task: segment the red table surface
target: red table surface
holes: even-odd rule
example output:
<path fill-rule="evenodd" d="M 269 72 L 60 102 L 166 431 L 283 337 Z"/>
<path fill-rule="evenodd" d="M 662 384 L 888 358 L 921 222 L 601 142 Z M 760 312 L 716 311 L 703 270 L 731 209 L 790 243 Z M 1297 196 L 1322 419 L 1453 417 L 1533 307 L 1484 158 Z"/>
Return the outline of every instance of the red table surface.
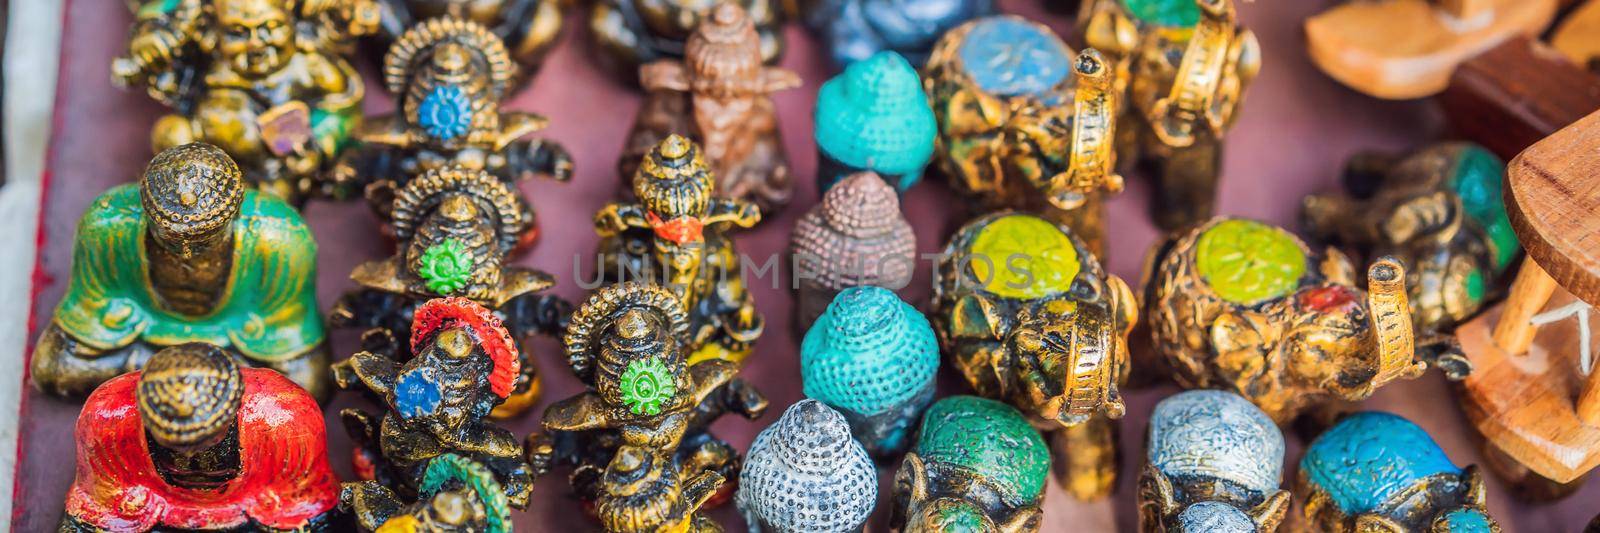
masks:
<path fill-rule="evenodd" d="M 1242 21 L 1259 35 L 1265 64 L 1229 137 L 1219 212 L 1292 225 L 1302 196 L 1334 187 L 1344 158 L 1360 149 L 1403 149 L 1445 136 L 1438 114 L 1428 102 L 1381 102 L 1345 89 L 1317 71 L 1306 57 L 1299 22 L 1333 2 L 1267 1 L 1239 4 Z M 55 119 L 44 203 L 38 284 L 32 328 L 37 332 L 63 293 L 70 264 L 73 229 L 87 204 L 105 188 L 134 179 L 149 159 L 148 129 L 164 109 L 139 91 L 121 91 L 109 84 L 109 61 L 123 50 L 130 13 L 115 2 L 67 1 Z M 541 244 L 521 262 L 554 273 L 561 281 L 555 292 L 577 302 L 585 295 L 574 281 L 574 257 L 590 272 L 596 240 L 588 220 L 613 195 L 618 183 L 613 168 L 639 101 L 638 93 L 596 69 L 581 15 L 569 16 L 567 33 L 536 79 L 506 107 L 548 115 L 552 127 L 541 134 L 563 143 L 575 156 L 577 173 L 571 184 L 535 181 L 521 187 L 538 210 L 544 233 Z M 46 396 L 29 387 L 21 412 L 21 439 L 13 529 L 20 532 L 52 531 L 59 518 L 73 462 L 72 429 L 80 404 Z M 757 432 L 801 396 L 796 337 L 789 326 L 792 295 L 769 277 L 751 288 L 770 325 L 743 374 L 771 399 L 773 407 L 760 421 L 727 418 L 714 426 L 720 435 L 745 450 Z M 1122 424 L 1122 479 L 1114 496 L 1096 503 L 1075 502 L 1053 485 L 1045 498 L 1044 531 L 1135 531 L 1135 486 L 1147 420 L 1155 402 L 1177 390 L 1165 385 L 1126 392 L 1128 412 Z M 319 242 L 319 296 L 324 307 L 352 285 L 346 276 L 357 264 L 389 253 L 363 204 L 312 203 L 304 212 Z M 1390 385 L 1362 406 L 1401 413 L 1428 430 L 1458 464 L 1482 463 L 1475 440 L 1443 378 L 1432 373 L 1421 380 Z M 816 166 L 809 111 L 828 70 L 814 42 L 799 26 L 789 26 L 783 66 L 803 74 L 805 86 L 775 95 L 795 175 L 810 178 Z M 1591 480 L 1579 493 L 1552 505 L 1516 502 L 1501 483 L 1489 481 L 1489 507 L 1508 532 L 1577 532 L 1600 507 L 1600 481 Z M 1109 207 L 1110 269 L 1131 282 L 1138 279 L 1141 259 L 1158 234 L 1145 215 L 1149 184 L 1136 176 Z M 942 184 L 927 184 L 910 191 L 903 205 L 917 231 L 919 252 L 934 253 L 964 215 L 962 205 Z M 514 517 L 523 530 L 571 531 L 596 529 L 570 497 L 563 471 L 540 480 L 531 506 Z M 737 237 L 741 252 L 757 259 L 784 252 L 794 221 L 817 200 L 813 184 L 805 178 L 790 209 Z M 581 388 L 561 363 L 554 341 L 542 338 L 533 344 L 547 390 L 538 410 L 509 426 L 520 435 L 536 429 L 544 406 Z M 340 476 L 350 478 L 349 442 L 335 417 L 338 409 L 363 403 L 347 392 L 326 407 L 330 451 Z M 1004 9 L 1043 20 L 1072 41 L 1076 38 L 1068 16 L 1043 10 L 1038 0 L 1007 0 Z M 916 305 L 926 305 L 931 276 L 925 261 L 905 294 Z M 881 468 L 880 504 L 872 529 L 882 528 L 895 463 Z M 369 82 L 368 112 L 388 112 L 393 104 L 378 84 Z M 1304 441 L 1290 431 L 1285 480 L 1292 480 Z M 730 504 L 712 514 L 732 531 L 744 528 Z M 353 334 L 336 333 L 331 340 L 338 358 L 354 350 Z M 965 388 L 945 371 L 940 394 L 959 393 Z"/>

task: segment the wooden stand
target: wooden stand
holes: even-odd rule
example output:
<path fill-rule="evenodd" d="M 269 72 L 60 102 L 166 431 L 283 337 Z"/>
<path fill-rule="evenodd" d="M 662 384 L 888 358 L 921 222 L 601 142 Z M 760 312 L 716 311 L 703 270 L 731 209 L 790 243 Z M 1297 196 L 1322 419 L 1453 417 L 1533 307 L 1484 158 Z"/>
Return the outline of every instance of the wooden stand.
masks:
<path fill-rule="evenodd" d="M 1476 368 L 1465 382 L 1462 401 L 1469 418 L 1484 436 L 1489 446 L 1544 478 L 1565 485 L 1600 465 L 1600 369 L 1582 370 L 1593 365 L 1582 360 L 1600 347 L 1599 329 L 1590 326 L 1599 314 L 1589 307 L 1600 298 L 1600 222 L 1600 148 L 1600 112 L 1594 113 L 1536 144 L 1513 160 L 1506 171 L 1506 207 L 1527 256 L 1506 302 L 1457 330 L 1464 351 Z"/>
<path fill-rule="evenodd" d="M 1309 19 L 1305 24 L 1309 53 L 1319 68 L 1343 84 L 1375 97 L 1389 99 L 1409 99 L 1425 97 L 1443 91 L 1457 65 L 1515 36 L 1536 36 L 1551 22 L 1558 8 L 1555 0 L 1378 0 L 1344 3 Z"/>
<path fill-rule="evenodd" d="M 1526 37 L 1516 36 L 1480 55 L 1474 57 L 1461 64 L 1450 78 L 1448 87 L 1436 98 L 1456 133 L 1485 147 L 1505 159 L 1511 159 L 1533 144 L 1600 108 L 1600 78 L 1545 44 Z"/>

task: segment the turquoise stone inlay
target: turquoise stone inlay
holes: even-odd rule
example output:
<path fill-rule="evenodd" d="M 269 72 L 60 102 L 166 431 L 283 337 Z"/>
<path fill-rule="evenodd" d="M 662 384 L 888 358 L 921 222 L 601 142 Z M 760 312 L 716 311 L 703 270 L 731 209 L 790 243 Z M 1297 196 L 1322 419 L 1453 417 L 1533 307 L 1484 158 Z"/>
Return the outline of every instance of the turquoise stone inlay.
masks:
<path fill-rule="evenodd" d="M 982 90 L 1004 97 L 1024 95 L 1043 95 L 1067 79 L 1071 74 L 1072 53 L 1060 39 L 1046 28 L 1017 17 L 1003 16 L 987 18 L 976 22 L 960 46 L 959 54 L 962 65 L 966 72 Z"/>
<path fill-rule="evenodd" d="M 1321 435 L 1308 448 L 1300 466 L 1315 487 L 1327 493 L 1340 510 L 1349 515 L 1368 513 L 1377 510 L 1392 498 L 1429 477 L 1441 474 L 1458 476 L 1462 473 L 1424 430 L 1402 417 L 1382 412 L 1362 412 L 1350 416 Z"/>
<path fill-rule="evenodd" d="M 1505 164 L 1494 155 L 1477 145 L 1470 145 L 1461 152 L 1451 177 L 1451 182 L 1469 217 L 1485 229 L 1494 247 L 1496 273 L 1503 271 L 1515 257 L 1519 250 L 1520 246 L 1505 209 L 1502 186 Z"/>
<path fill-rule="evenodd" d="M 925 415 L 915 450 L 926 463 L 946 465 L 969 470 L 994 483 L 1006 504 L 1014 507 L 1034 503 L 1044 490 L 1050 467 L 1049 453 L 1041 436 L 1017 410 L 1001 402 L 972 396 L 952 396 L 936 402 Z"/>
<path fill-rule="evenodd" d="M 814 138 L 821 150 L 831 158 L 857 170 L 872 170 L 886 176 L 901 176 L 897 188 L 903 191 L 918 181 L 933 155 L 937 129 L 936 120 L 915 69 L 900 55 L 891 51 L 882 51 L 865 60 L 851 64 L 844 72 L 823 84 L 819 92 L 814 119 Z"/>
<path fill-rule="evenodd" d="M 420 105 L 418 112 L 420 125 L 433 137 L 448 140 L 464 135 L 468 132 L 472 121 L 472 115 L 470 102 L 460 87 L 449 85 L 435 87 Z"/>
<path fill-rule="evenodd" d="M 1451 533 L 1490 533 L 1494 530 L 1489 519 L 1482 511 L 1475 509 L 1457 509 L 1446 514 L 1442 520 L 1445 530 Z"/>

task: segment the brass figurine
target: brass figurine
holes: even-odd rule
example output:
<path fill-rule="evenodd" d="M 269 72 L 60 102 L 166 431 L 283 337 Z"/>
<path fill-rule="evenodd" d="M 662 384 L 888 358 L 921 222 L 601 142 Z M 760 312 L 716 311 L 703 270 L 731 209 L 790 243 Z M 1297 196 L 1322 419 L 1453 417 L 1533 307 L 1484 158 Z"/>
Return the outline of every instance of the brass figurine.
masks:
<path fill-rule="evenodd" d="M 520 360 L 513 338 L 492 312 L 464 298 L 438 298 L 417 308 L 408 344 L 413 356 L 401 364 L 393 352 L 362 351 L 332 366 L 334 379 L 342 389 L 360 388 L 388 409 L 379 417 L 353 407 L 339 412 L 355 446 L 355 463 L 361 486 L 346 488 L 355 498 L 349 503 L 357 517 L 375 516 L 393 508 L 388 489 L 404 498 L 428 492 L 430 461 L 451 453 L 476 461 L 492 471 L 510 506 L 520 509 L 527 505 L 533 482 L 545 464 L 531 465 L 521 443 L 510 432 L 485 420 L 493 408 L 510 396 L 520 373 Z"/>
<path fill-rule="evenodd" d="M 1305 410 L 1333 399 L 1359 401 L 1393 380 L 1417 378 L 1430 363 L 1439 364 L 1456 380 L 1469 371 L 1463 359 L 1435 346 L 1417 347 L 1407 301 L 1404 267 L 1392 258 L 1380 258 L 1367 269 L 1368 292 L 1356 288 L 1354 267 L 1346 257 L 1331 247 L 1319 255 L 1294 235 L 1278 228 L 1250 220 L 1219 217 L 1173 236 L 1155 251 L 1147 277 L 1145 305 L 1156 351 L 1170 367 L 1178 384 L 1190 388 L 1216 388 L 1240 393 L 1278 422 L 1284 424 Z"/>
<path fill-rule="evenodd" d="M 956 533 L 965 532 L 1026 533 L 1038 531 L 1043 521 L 1042 501 L 1050 468 L 1050 455 L 1041 436 L 1021 413 L 1002 402 L 970 396 L 951 396 L 933 404 L 923 420 L 914 449 L 907 454 L 895 477 L 889 531 L 915 533 Z"/>
<path fill-rule="evenodd" d="M 513 529 L 507 497 L 492 471 L 481 464 L 453 453 L 446 453 L 429 460 L 415 502 L 407 503 L 392 490 L 378 483 L 345 483 L 340 489 L 340 510 L 353 515 L 362 531 L 388 533 L 466 533 L 471 532 L 494 533 L 510 533 Z"/>
<path fill-rule="evenodd" d="M 1208 533 L 1221 531 L 1241 533 L 1275 533 L 1290 507 L 1290 492 L 1280 489 L 1285 449 L 1283 436 L 1273 420 L 1243 397 L 1227 391 L 1195 390 L 1175 394 L 1157 404 L 1151 416 L 1147 445 L 1148 462 L 1140 475 L 1138 495 L 1140 532 Z"/>
<path fill-rule="evenodd" d="M 312 189 L 314 179 L 333 162 L 360 121 L 364 88 L 359 74 L 340 54 L 348 49 L 352 39 L 376 31 L 380 14 L 375 0 L 139 0 L 136 5 L 137 21 L 131 31 L 127 53 L 112 63 L 113 80 L 120 86 L 143 86 L 153 98 L 175 110 L 155 124 L 151 139 L 156 152 L 199 141 L 219 146 L 240 164 L 250 185 L 298 205 Z"/>
<path fill-rule="evenodd" d="M 391 46 L 384 63 L 384 85 L 398 100 L 399 112 L 364 123 L 356 135 L 360 145 L 344 152 L 323 186 L 336 198 L 363 193 L 373 210 L 385 221 L 391 219 L 395 197 L 409 182 L 429 172 L 450 167 L 486 172 L 513 188 L 518 181 L 540 175 L 566 182 L 573 173 L 572 158 L 558 142 L 526 137 L 544 128 L 549 122 L 540 115 L 500 110 L 517 67 L 503 43 L 492 31 L 476 23 L 449 17 L 428 19 L 407 31 Z M 537 225 L 530 222 L 522 226 L 519 238 L 525 247 L 537 234 Z M 532 217 L 533 210 L 522 195 L 511 189 L 525 216 Z"/>
<path fill-rule="evenodd" d="M 323 415 L 317 404 L 303 389 L 272 370 L 240 367 L 223 349 L 204 343 L 189 343 L 166 347 L 152 356 L 143 371 L 133 371 L 105 382 L 87 398 L 75 430 L 77 468 L 75 480 L 67 493 L 63 519 L 58 530 L 63 533 L 169 531 L 340 531 L 343 520 L 337 509 L 339 484 L 328 462 Z"/>
<path fill-rule="evenodd" d="M 708 18 L 716 3 L 712 0 L 596 0 L 590 3 L 589 28 L 599 50 L 601 63 L 623 78 L 631 80 L 639 75 L 639 66 L 658 61 L 685 58 L 691 34 Z M 733 0 L 748 13 L 757 34 L 760 61 L 770 64 L 776 62 L 783 52 L 782 21 L 782 4 L 788 0 Z"/>
<path fill-rule="evenodd" d="M 553 294 L 540 294 L 555 285 L 555 279 L 545 272 L 509 264 L 509 256 L 533 218 L 512 187 L 483 171 L 454 167 L 430 171 L 406 184 L 397 193 L 391 210 L 400 248 L 394 256 L 358 265 L 350 277 L 361 287 L 342 296 L 329 312 L 329 323 L 336 328 L 359 328 L 366 331 L 370 341 L 379 343 L 378 351 L 393 349 L 404 361 L 411 355 L 409 347 L 393 340 L 411 338 L 414 309 L 431 299 L 444 296 L 462 297 L 496 312 L 517 341 L 538 334 L 555 335 L 564 328 L 571 305 Z M 506 418 L 529 410 L 538 399 L 539 384 L 531 351 L 525 351 L 513 393 L 493 411 L 496 418 Z"/>
<path fill-rule="evenodd" d="M 1105 54 L 1116 72 L 1122 73 L 1116 92 L 1129 98 L 1119 122 L 1117 149 L 1123 160 L 1139 163 L 1157 182 L 1151 210 L 1157 225 L 1170 232 L 1204 221 L 1213 214 L 1222 156 L 1222 137 L 1234 121 L 1243 93 L 1260 70 L 1261 54 L 1255 35 L 1237 24 L 1233 0 L 1090 0 L 1079 16 L 1087 44 Z"/>
<path fill-rule="evenodd" d="M 737 478 L 739 458 L 735 448 L 709 434 L 709 424 L 730 411 L 753 420 L 765 412 L 767 400 L 752 387 L 735 377 L 738 365 L 720 358 L 691 363 L 688 354 L 691 317 L 673 292 L 659 286 L 629 282 L 600 288 L 574 315 L 564 341 L 571 370 L 589 387 L 585 392 L 553 404 L 544 412 L 544 428 L 552 434 L 529 436 L 530 448 L 548 449 L 544 464 L 573 464 L 572 482 L 580 499 L 593 503 L 603 528 L 610 532 L 713 531 L 721 530 L 699 511 L 715 495 L 720 502 L 731 496 L 731 487 L 723 484 Z"/>
<path fill-rule="evenodd" d="M 1114 484 L 1117 468 L 1114 422 L 1125 410 L 1117 387 L 1127 379 L 1129 354 L 1125 339 L 1137 318 L 1136 301 L 1123 280 L 1106 273 L 1089 249 L 1067 226 L 1032 215 L 1004 212 L 979 217 L 961 228 L 951 239 L 935 271 L 934 312 L 932 319 L 946 358 L 981 396 L 1003 400 L 1030 416 L 1051 440 L 1056 473 L 1065 487 L 1075 498 L 1090 499 L 1108 496 Z"/>
<path fill-rule="evenodd" d="M 32 358 L 32 380 L 45 393 L 81 397 L 109 378 L 141 368 L 159 348 L 192 342 L 204 342 L 228 349 L 241 364 L 276 369 L 317 397 L 326 398 L 329 355 L 315 293 L 316 245 L 307 226 L 293 208 L 274 196 L 245 189 L 239 167 L 219 148 L 199 143 L 168 149 L 154 157 L 137 184 L 120 185 L 101 195 L 86 211 L 75 233 L 73 266 L 66 293 L 39 339 Z"/>
<path fill-rule="evenodd" d="M 1450 331 L 1483 308 L 1486 301 L 1503 286 L 1503 277 L 1521 249 L 1505 209 L 1501 186 L 1504 176 L 1504 163 L 1480 146 L 1466 143 L 1442 143 L 1403 157 L 1371 153 L 1354 156 L 1345 170 L 1345 194 L 1316 195 L 1304 199 L 1303 217 L 1315 237 L 1336 243 L 1353 245 L 1370 254 L 1395 256 L 1410 268 L 1407 283 L 1413 321 L 1423 331 Z"/>
<path fill-rule="evenodd" d="M 524 78 L 537 71 L 546 55 L 553 48 L 561 34 L 564 15 L 562 0 L 383 0 L 379 2 L 383 10 L 381 34 L 391 41 L 403 39 L 402 34 L 428 21 L 447 17 L 468 21 L 492 31 L 498 40 L 503 41 L 511 59 L 519 65 L 520 77 Z"/>
<path fill-rule="evenodd" d="M 713 7 L 689 37 L 683 57 L 652 62 L 639 67 L 641 82 L 647 93 L 627 139 L 618 167 L 623 180 L 634 175 L 639 163 L 662 139 L 675 134 L 693 138 L 701 147 L 716 179 L 716 194 L 721 197 L 752 201 L 766 214 L 789 203 L 794 188 L 778 126 L 778 119 L 770 93 L 799 86 L 802 80 L 793 71 L 763 66 L 760 54 L 760 40 L 752 21 L 756 15 L 729 1 Z"/>
<path fill-rule="evenodd" d="M 765 324 L 742 280 L 740 259 L 725 231 L 731 227 L 752 228 L 762 215 L 753 203 L 712 196 L 716 190 L 712 173 L 700 148 L 682 136 L 672 135 L 663 140 L 646 155 L 633 178 L 633 192 L 639 203 L 609 203 L 595 217 L 595 230 L 601 237 L 601 279 L 613 282 L 643 279 L 656 280 L 671 289 L 689 313 L 690 327 L 687 347 L 690 365 L 712 358 L 743 362 Z"/>
<path fill-rule="evenodd" d="M 1113 90 L 1118 75 L 1097 51 L 1090 49 L 1076 54 L 1047 27 L 1015 16 L 997 16 L 973 20 L 950 31 L 940 39 L 923 71 L 923 83 L 937 119 L 939 134 L 936 160 L 957 191 L 975 200 L 984 210 L 1010 208 L 1037 211 L 1065 221 L 1098 253 L 1103 229 L 1099 197 L 1121 191 L 1123 179 L 1114 172 L 1116 157 L 1112 143 L 1120 100 Z"/>

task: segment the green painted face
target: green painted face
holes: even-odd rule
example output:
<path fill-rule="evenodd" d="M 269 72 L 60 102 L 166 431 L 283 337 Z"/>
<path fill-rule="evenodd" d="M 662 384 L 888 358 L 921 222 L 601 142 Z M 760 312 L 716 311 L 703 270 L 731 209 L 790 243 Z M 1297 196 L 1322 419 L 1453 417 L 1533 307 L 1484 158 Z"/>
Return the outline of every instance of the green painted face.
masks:
<path fill-rule="evenodd" d="M 1124 5 L 1134 17 L 1146 23 L 1160 26 L 1173 27 L 1189 27 L 1196 26 L 1200 19 L 1200 11 L 1194 0 L 1123 0 Z"/>
<path fill-rule="evenodd" d="M 1011 215 L 994 220 L 980 230 L 971 247 L 971 274 L 990 292 L 1006 298 L 1033 299 L 1065 292 L 1079 273 L 1081 266 L 1078 252 L 1070 238 L 1052 223 L 1030 215 Z"/>
<path fill-rule="evenodd" d="M 1245 305 L 1250 305 L 1287 295 L 1298 286 L 1300 277 L 1306 272 L 1308 260 L 1297 239 L 1283 230 L 1254 221 L 1233 219 L 1220 222 L 1203 233 L 1199 241 L 1196 258 L 1199 274 L 1216 294 L 1230 302 Z"/>
<path fill-rule="evenodd" d="M 622 375 L 620 386 L 624 403 L 632 413 L 640 415 L 655 415 L 660 413 L 664 403 L 675 394 L 675 386 L 669 371 L 661 360 L 656 358 L 651 358 L 632 361 Z"/>

